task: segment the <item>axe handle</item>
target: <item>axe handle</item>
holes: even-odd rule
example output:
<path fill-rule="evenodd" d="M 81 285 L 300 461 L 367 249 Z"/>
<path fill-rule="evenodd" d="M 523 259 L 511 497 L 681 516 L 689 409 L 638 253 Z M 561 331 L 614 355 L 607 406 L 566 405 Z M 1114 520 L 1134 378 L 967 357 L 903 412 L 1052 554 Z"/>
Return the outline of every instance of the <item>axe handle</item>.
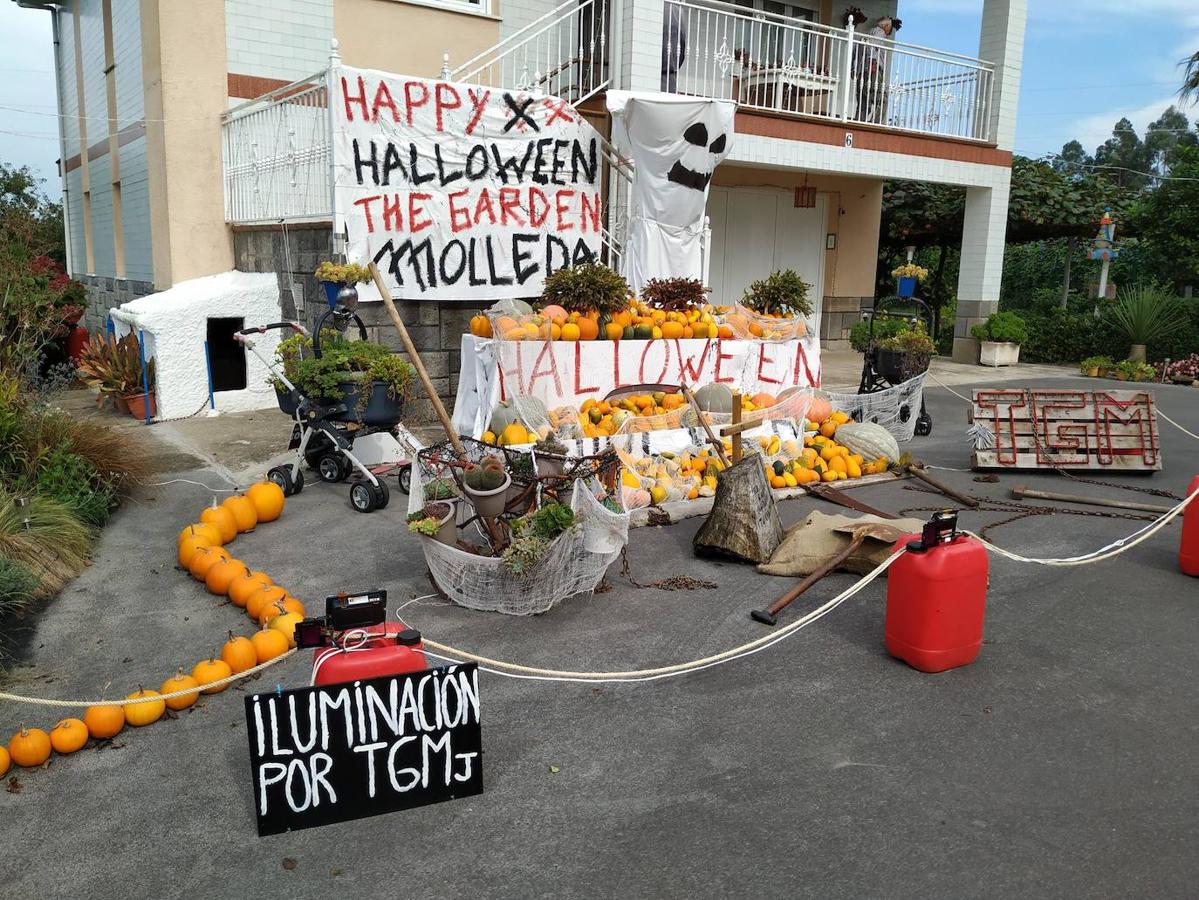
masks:
<path fill-rule="evenodd" d="M 969 508 L 974 509 L 980 505 L 978 500 L 955 489 L 928 474 L 922 466 L 912 465 L 907 468 L 909 473 L 918 479 L 932 487 L 944 495 L 960 503 Z"/>
<path fill-rule="evenodd" d="M 1140 503 L 1115 499 L 1099 498 L 1036 490 L 1021 486 L 1017 486 L 1011 490 L 1012 497 L 1016 499 L 1037 499 L 1084 504 L 1158 513 L 1160 514 L 1168 512 L 1172 509 L 1166 506 Z"/>
<path fill-rule="evenodd" d="M 845 548 L 803 579 L 798 585 L 780 597 L 766 609 L 771 616 L 775 615 L 799 597 L 809 588 L 838 567 L 856 551 L 860 548 L 866 536 L 862 534 L 855 534 L 852 540 Z"/>

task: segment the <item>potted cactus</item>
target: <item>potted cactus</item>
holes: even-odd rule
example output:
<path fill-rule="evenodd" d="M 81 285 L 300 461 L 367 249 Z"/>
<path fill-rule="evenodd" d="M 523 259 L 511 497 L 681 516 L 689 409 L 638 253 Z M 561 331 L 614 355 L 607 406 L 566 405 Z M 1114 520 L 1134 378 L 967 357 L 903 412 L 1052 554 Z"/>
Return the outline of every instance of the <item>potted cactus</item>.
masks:
<path fill-rule="evenodd" d="M 565 466 L 567 449 L 552 431 L 543 438 L 538 439 L 535 443 L 533 448 L 536 468 L 536 474 L 538 478 L 561 476 Z"/>
<path fill-rule="evenodd" d="M 471 502 L 477 514 L 484 518 L 493 518 L 504 512 L 506 501 L 506 492 L 512 480 L 498 457 L 488 456 L 481 463 L 468 466 L 463 476 L 465 494 Z"/>

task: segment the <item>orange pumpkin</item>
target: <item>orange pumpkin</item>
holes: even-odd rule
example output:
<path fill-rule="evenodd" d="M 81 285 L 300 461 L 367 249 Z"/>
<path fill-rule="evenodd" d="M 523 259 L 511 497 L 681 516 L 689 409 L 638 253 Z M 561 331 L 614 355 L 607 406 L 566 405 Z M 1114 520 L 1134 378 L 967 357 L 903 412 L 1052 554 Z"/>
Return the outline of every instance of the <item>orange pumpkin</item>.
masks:
<path fill-rule="evenodd" d="M 598 323 L 596 319 L 589 316 L 584 316 L 579 318 L 576 324 L 579 331 L 579 339 L 585 341 L 590 341 L 598 338 L 599 330 Z"/>
<path fill-rule="evenodd" d="M 280 601 L 272 602 L 262 606 L 257 617 L 257 621 L 260 626 L 268 624 L 271 620 L 277 616 L 289 612 L 284 605 L 284 601 Z"/>
<path fill-rule="evenodd" d="M 302 615 L 292 612 L 285 612 L 271 619 L 268 624 L 270 628 L 280 632 L 287 638 L 289 647 L 296 647 L 295 632 L 295 628 L 303 619 Z"/>
<path fill-rule="evenodd" d="M 130 726 L 143 727 L 153 723 L 162 717 L 166 708 L 165 702 L 159 699 L 136 703 L 125 703 L 124 708 L 125 719 Z M 127 700 L 140 700 L 159 696 L 157 691 L 141 688 L 127 695 Z"/>
<path fill-rule="evenodd" d="M 263 629 L 253 634 L 250 639 L 255 651 L 258 664 L 262 664 L 283 654 L 289 649 L 289 642 L 287 637 L 280 631 L 265 626 Z"/>
<path fill-rule="evenodd" d="M 52 747 L 49 736 L 45 731 L 36 728 L 28 729 L 22 726 L 20 731 L 10 739 L 8 750 L 13 762 L 22 767 L 34 767 L 42 765 L 50 758 Z"/>
<path fill-rule="evenodd" d="M 7 772 L 11 765 L 11 757 L 6 747 L 0 744 L 0 778 Z"/>
<path fill-rule="evenodd" d="M 64 755 L 78 751 L 85 745 L 89 736 L 89 731 L 85 723 L 77 718 L 68 718 L 58 722 L 50 732 L 49 739 L 54 751 Z"/>
<path fill-rule="evenodd" d="M 196 550 L 200 548 L 207 548 L 215 546 L 206 536 L 201 535 L 186 538 L 178 544 L 178 561 L 180 566 L 185 569 L 189 568 L 191 561 Z"/>
<path fill-rule="evenodd" d="M 233 674 L 229 664 L 220 659 L 210 659 L 198 662 L 192 671 L 192 677 L 201 685 L 207 685 L 211 683 L 228 677 Z M 218 693 L 226 689 L 227 685 L 219 685 L 219 686 L 203 688 L 202 693 L 207 694 Z"/>
<path fill-rule="evenodd" d="M 200 522 L 185 527 L 177 537 L 177 543 L 181 543 L 189 538 L 198 537 L 205 537 L 210 545 L 219 546 L 223 544 L 220 530 L 210 523 Z"/>
<path fill-rule="evenodd" d="M 185 673 L 182 668 L 178 668 L 176 674 L 163 682 L 160 690 L 163 695 L 183 690 L 191 690 L 198 687 L 198 683 L 195 678 Z M 163 700 L 167 707 L 172 710 L 182 710 L 194 705 L 198 699 L 198 692 L 193 692 L 182 696 Z"/>
<path fill-rule="evenodd" d="M 470 332 L 475 336 L 482 338 L 491 338 L 493 333 L 490 319 L 485 314 L 478 314 L 471 318 L 470 323 Z"/>
<path fill-rule="evenodd" d="M 200 519 L 201 523 L 211 525 L 217 529 L 220 535 L 222 544 L 227 543 L 235 539 L 238 532 L 236 521 L 233 517 L 231 512 L 223 507 L 214 504 L 201 512 Z"/>
<path fill-rule="evenodd" d="M 270 586 L 275 584 L 274 580 L 266 573 L 260 570 L 252 570 L 250 576 L 260 581 L 265 585 Z"/>
<path fill-rule="evenodd" d="M 666 321 L 661 326 L 662 337 L 666 339 L 680 339 L 685 337 L 686 327 L 681 323 L 677 321 Z"/>
<path fill-rule="evenodd" d="M 242 636 L 235 636 L 229 631 L 229 640 L 222 646 L 221 658 L 230 668 L 233 674 L 239 674 L 257 665 L 257 655 L 253 644 L 250 639 Z"/>
<path fill-rule="evenodd" d="M 258 523 L 270 522 L 278 519 L 284 509 L 285 497 L 282 488 L 273 482 L 264 481 L 252 485 L 247 491 L 245 496 L 254 506 Z"/>
<path fill-rule="evenodd" d="M 833 410 L 830 401 L 825 395 L 820 392 L 814 392 L 809 405 L 806 418 L 817 424 L 824 423 L 831 415 Z"/>
<path fill-rule="evenodd" d="M 230 555 L 222 547 L 204 547 L 195 549 L 188 566 L 188 570 L 194 579 L 204 581 L 210 568 L 222 560 L 230 560 Z"/>
<path fill-rule="evenodd" d="M 257 622 L 263 609 L 275 603 L 283 601 L 288 595 L 286 590 L 276 585 L 264 587 L 258 592 L 250 595 L 245 607 L 247 615 Z"/>
<path fill-rule="evenodd" d="M 231 602 L 238 607 L 245 608 L 249 599 L 264 588 L 273 585 L 267 576 L 260 572 L 252 572 L 236 578 L 231 582 L 227 594 Z"/>
<path fill-rule="evenodd" d="M 550 304 L 545 306 L 540 310 L 540 314 L 544 317 L 553 321 L 566 320 L 568 313 L 562 306 L 555 304 Z"/>
<path fill-rule="evenodd" d="M 235 495 L 228 498 L 223 502 L 222 506 L 228 509 L 233 515 L 240 533 L 252 531 L 258 522 L 257 513 L 253 503 L 243 495 Z"/>
<path fill-rule="evenodd" d="M 776 405 L 776 399 L 773 395 L 763 392 L 753 395 L 750 399 L 754 406 L 759 409 L 769 408 Z"/>
<path fill-rule="evenodd" d="M 123 728 L 125 724 L 125 715 L 122 706 L 90 706 L 85 712 L 83 720 L 91 736 L 98 740 L 109 739 L 116 736 Z"/>
<path fill-rule="evenodd" d="M 226 559 L 218 562 L 210 567 L 205 576 L 205 585 L 210 593 L 220 596 L 226 596 L 234 580 L 248 575 L 248 568 L 240 560 Z"/>

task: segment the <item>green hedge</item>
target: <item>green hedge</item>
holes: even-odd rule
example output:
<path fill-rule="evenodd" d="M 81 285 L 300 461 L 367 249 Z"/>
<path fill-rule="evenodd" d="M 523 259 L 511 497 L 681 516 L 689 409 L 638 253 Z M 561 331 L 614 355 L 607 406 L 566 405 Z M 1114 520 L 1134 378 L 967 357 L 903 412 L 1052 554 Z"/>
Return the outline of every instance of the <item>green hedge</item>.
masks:
<path fill-rule="evenodd" d="M 1020 310 L 1029 331 L 1028 341 L 1022 345 L 1021 359 L 1025 361 L 1073 364 L 1089 356 L 1109 356 L 1116 361 L 1127 357 L 1130 345 L 1126 337 L 1102 319 L 1096 319 L 1091 311 L 1065 310 Z M 1150 361 L 1182 358 L 1199 351 L 1199 300 L 1187 301 L 1188 326 L 1147 347 L 1147 356 Z"/>

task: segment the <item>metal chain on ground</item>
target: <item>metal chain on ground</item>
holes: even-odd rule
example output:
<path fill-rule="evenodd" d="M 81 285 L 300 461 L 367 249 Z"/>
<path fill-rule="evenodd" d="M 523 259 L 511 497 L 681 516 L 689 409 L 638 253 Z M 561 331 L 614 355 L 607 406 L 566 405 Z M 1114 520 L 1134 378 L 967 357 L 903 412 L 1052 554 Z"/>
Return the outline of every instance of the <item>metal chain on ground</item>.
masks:
<path fill-rule="evenodd" d="M 297 652 L 297 648 L 292 648 L 279 656 L 238 673 L 192 688 L 140 698 L 113 700 L 62 700 L 28 697 L 0 691 L 0 701 L 6 700 L 25 704 L 58 707 L 125 706 L 160 701 L 193 695 L 251 677 L 268 668 L 292 656 Z"/>
<path fill-rule="evenodd" d="M 688 590 L 709 590 L 718 588 L 718 583 L 709 580 L 699 579 L 689 576 L 673 576 L 646 584 L 639 583 L 632 575 L 626 546 L 621 552 L 622 565 L 620 574 L 626 578 L 634 587 L 641 589 L 658 589 L 667 591 Z"/>

